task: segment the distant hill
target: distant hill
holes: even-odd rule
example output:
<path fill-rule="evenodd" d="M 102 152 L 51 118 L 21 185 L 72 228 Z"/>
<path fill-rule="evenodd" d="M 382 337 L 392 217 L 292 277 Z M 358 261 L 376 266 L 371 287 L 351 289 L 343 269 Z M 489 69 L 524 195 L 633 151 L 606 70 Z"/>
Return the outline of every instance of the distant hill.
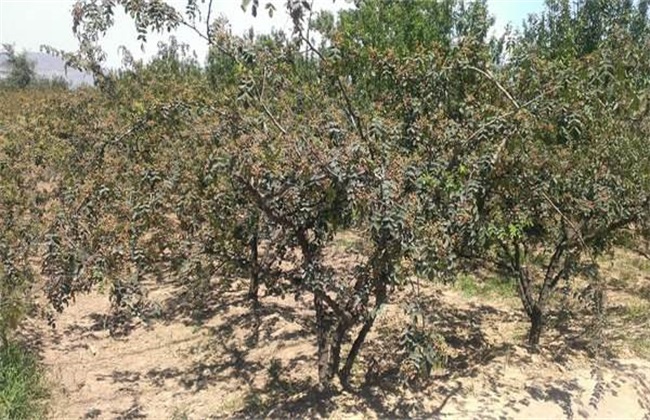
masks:
<path fill-rule="evenodd" d="M 68 67 L 66 74 L 64 61 L 56 57 L 40 52 L 27 52 L 27 57 L 35 63 L 35 71 L 38 77 L 50 79 L 57 77 L 61 77 L 67 80 L 72 88 L 85 84 L 93 85 L 93 77 L 89 74 Z M 6 64 L 6 57 L 0 54 L 0 78 L 4 78 L 9 70 Z"/>

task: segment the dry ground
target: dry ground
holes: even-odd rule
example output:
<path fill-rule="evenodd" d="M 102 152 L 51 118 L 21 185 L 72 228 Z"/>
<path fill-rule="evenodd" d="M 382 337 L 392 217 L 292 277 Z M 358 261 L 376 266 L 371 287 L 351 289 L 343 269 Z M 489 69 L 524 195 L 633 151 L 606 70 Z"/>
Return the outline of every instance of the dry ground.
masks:
<path fill-rule="evenodd" d="M 487 418 L 650 418 L 650 332 L 650 267 L 624 252 L 607 265 L 610 295 L 605 333 L 611 343 L 599 359 L 587 357 L 579 328 L 559 327 L 546 332 L 543 352 L 531 355 L 521 344 L 527 326 L 515 299 L 506 295 L 474 296 L 457 287 L 427 286 L 420 291 L 429 325 L 446 339 L 447 365 L 438 369 L 431 380 L 415 388 L 403 385 L 397 372 L 398 344 L 395 337 L 408 320 L 398 299 L 381 313 L 373 334 L 362 352 L 362 366 L 373 366 L 368 372 L 357 369 L 356 376 L 367 381 L 356 393 L 346 393 L 325 399 L 311 391 L 315 380 L 315 340 L 310 331 L 312 321 L 310 304 L 293 298 L 264 297 L 258 312 L 251 311 L 241 291 L 218 291 L 206 300 L 199 324 L 188 314 L 173 285 L 150 284 L 150 299 L 159 303 L 161 316 L 147 324 L 135 321 L 123 335 L 113 338 L 106 329 L 108 306 L 106 297 L 96 293 L 82 297 L 58 318 L 55 330 L 34 319 L 27 337 L 40 351 L 53 388 L 50 418 L 131 418 L 174 419 L 233 417 L 306 417 L 359 418 L 414 417 Z"/>

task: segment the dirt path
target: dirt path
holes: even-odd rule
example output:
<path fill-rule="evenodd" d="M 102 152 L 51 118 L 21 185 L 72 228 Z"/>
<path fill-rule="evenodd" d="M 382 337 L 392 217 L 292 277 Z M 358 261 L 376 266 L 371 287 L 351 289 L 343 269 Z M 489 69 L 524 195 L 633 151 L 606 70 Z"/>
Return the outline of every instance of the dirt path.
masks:
<path fill-rule="evenodd" d="M 376 383 L 357 394 L 341 394 L 326 404 L 316 400 L 309 390 L 315 379 L 315 345 L 312 335 L 304 333 L 310 322 L 310 310 L 306 304 L 288 299 L 266 298 L 256 319 L 237 292 L 224 297 L 232 305 L 213 307 L 204 324 L 198 327 L 183 317 L 163 318 L 148 325 L 137 324 L 126 337 L 112 338 L 104 328 L 103 322 L 108 306 L 105 297 L 95 294 L 82 297 L 58 319 L 55 331 L 40 324 L 42 356 L 54 385 L 50 418 L 134 418 L 173 419 L 237 416 L 326 416 L 336 418 L 365 418 L 414 416 L 464 418 L 648 418 L 650 410 L 650 362 L 639 359 L 601 361 L 597 367 L 580 353 L 555 349 L 532 355 L 516 343 L 524 325 L 518 311 L 503 304 L 490 304 L 467 298 L 455 290 L 429 291 L 430 323 L 442 331 L 449 348 L 448 370 L 441 370 L 427 386 L 417 391 L 398 384 L 395 376 L 379 375 Z M 378 339 L 385 331 L 398 329 L 405 318 L 398 305 L 392 304 L 380 316 L 374 336 L 364 350 L 363 356 L 388 370 L 396 352 L 392 341 Z M 159 290 L 153 297 L 164 303 L 170 294 Z"/>

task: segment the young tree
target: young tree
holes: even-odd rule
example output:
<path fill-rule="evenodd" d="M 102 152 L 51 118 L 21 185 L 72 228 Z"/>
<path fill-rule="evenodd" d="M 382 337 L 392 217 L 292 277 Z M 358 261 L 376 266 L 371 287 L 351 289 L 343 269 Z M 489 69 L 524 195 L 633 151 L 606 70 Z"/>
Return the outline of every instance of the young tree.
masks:
<path fill-rule="evenodd" d="M 340 61 L 358 91 L 364 90 L 371 99 L 376 99 L 376 92 L 384 88 L 391 91 L 394 87 L 384 85 L 386 79 L 382 77 L 373 66 L 373 57 L 382 57 L 393 56 L 402 59 L 427 51 L 435 51 L 439 54 L 446 55 L 457 48 L 482 48 L 493 21 L 487 11 L 487 5 L 485 1 L 464 2 L 459 0 L 427 1 L 414 0 L 400 1 L 366 0 L 358 3 L 358 7 L 340 12 L 335 28 L 323 34 L 336 46 L 339 54 L 348 59 Z"/>
<path fill-rule="evenodd" d="M 326 389 L 337 375 L 346 387 L 352 368 L 380 308 L 398 282 L 397 270 L 408 247 L 409 237 L 405 214 L 396 201 L 401 194 L 400 167 L 388 164 L 392 128 L 382 128 L 381 118 L 367 128 L 372 118 L 359 116 L 334 65 L 320 55 L 318 63 L 311 63 L 301 56 L 293 42 L 280 43 L 263 41 L 264 48 L 237 43 L 214 46 L 236 62 L 240 68 L 238 94 L 234 101 L 226 99 L 223 107 L 215 103 L 209 109 L 221 120 L 210 128 L 215 137 L 205 155 L 211 158 L 203 165 L 193 166 L 200 175 L 197 183 L 187 184 L 177 197 L 181 211 L 177 212 L 180 232 L 189 232 L 183 246 L 184 259 L 206 278 L 212 275 L 210 256 L 242 268 L 248 264 L 251 272 L 250 295 L 257 295 L 258 276 L 262 274 L 258 252 L 261 234 L 269 235 L 272 247 L 265 246 L 263 258 L 273 254 L 293 267 L 283 273 L 272 270 L 278 280 L 264 279 L 268 289 L 309 294 L 313 297 L 319 355 L 319 382 Z M 101 175 L 102 165 L 92 165 L 74 172 L 76 177 L 89 170 L 101 172 L 90 176 L 92 195 L 108 190 L 100 199 L 75 198 L 74 207 L 94 203 L 88 210 L 93 226 L 102 225 L 93 219 L 100 215 L 116 217 L 124 227 L 122 234 L 98 231 L 67 241 L 86 255 L 79 262 L 88 277 L 95 262 L 106 261 L 108 267 L 133 270 L 126 272 L 111 270 L 111 277 L 119 278 L 135 273 L 155 262 L 144 259 L 140 243 L 163 220 L 137 220 L 131 201 L 153 196 L 142 188 L 148 184 L 140 180 L 142 167 L 167 161 L 151 157 L 147 131 L 178 127 L 179 121 L 168 117 L 164 120 L 147 118 L 146 129 L 135 126 L 109 144 L 129 152 L 125 155 L 107 150 L 113 160 L 110 172 Z M 323 252 L 337 231 L 354 224 L 368 227 L 373 250 L 353 278 L 345 278 L 327 268 L 323 261 Z M 167 12 L 160 17 L 142 5 L 123 3 L 139 25 L 158 27 L 167 25 L 194 24 L 160 5 Z M 92 1 L 78 6 L 87 16 L 79 18 L 79 27 L 102 30 L 105 24 L 92 22 L 105 16 L 92 14 L 98 5 Z M 215 248 L 211 231 L 225 220 L 227 229 Z M 158 197 L 156 206 L 145 206 L 149 218 L 165 214 Z M 251 250 L 249 259 L 242 264 L 239 252 L 246 241 Z M 347 355 L 342 355 L 343 345 L 354 331 L 352 346 Z M 220 36 L 211 27 L 205 37 L 211 43 Z M 110 251 L 129 244 L 131 254 Z M 289 10 L 298 22 L 300 9 L 293 8 Z M 73 226 L 79 221 L 69 220 L 60 227 Z M 208 233 L 201 240 L 195 241 L 199 232 Z M 83 39 L 98 40 L 92 33 Z M 119 81 L 113 94 L 121 92 Z M 218 251 L 205 253 L 205 247 Z M 142 258 L 132 262 L 134 255 Z"/>
<path fill-rule="evenodd" d="M 76 293 L 86 291 L 99 284 L 110 290 L 115 310 L 139 313 L 144 302 L 141 285 L 143 279 L 160 277 L 165 270 L 174 275 L 184 268 L 174 265 L 193 244 L 182 243 L 183 219 L 176 215 L 183 211 L 185 192 L 199 182 L 195 169 L 204 163 L 208 133 L 198 132 L 204 115 L 199 112 L 208 107 L 207 85 L 191 63 L 170 63 L 174 58 L 166 52 L 150 65 L 134 72 L 127 72 L 115 80 L 114 87 L 110 92 L 81 91 L 64 105 L 53 111 L 54 116 L 66 122 L 58 130 L 59 147 L 66 152 L 53 166 L 59 175 L 56 180 L 55 199 L 51 205 L 52 218 L 47 238 L 43 269 L 48 279 L 46 290 L 56 310 L 62 310 Z"/>

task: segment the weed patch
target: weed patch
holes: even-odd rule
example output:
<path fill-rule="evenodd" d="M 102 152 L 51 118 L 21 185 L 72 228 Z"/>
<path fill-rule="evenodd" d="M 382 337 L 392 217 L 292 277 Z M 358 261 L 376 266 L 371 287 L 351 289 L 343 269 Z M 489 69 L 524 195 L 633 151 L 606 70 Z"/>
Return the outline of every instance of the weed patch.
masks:
<path fill-rule="evenodd" d="M 18 345 L 11 343 L 5 347 L 0 349 L 0 419 L 28 419 L 43 418 L 45 411 L 45 400 L 47 394 L 41 368 L 34 356 L 26 351 Z"/>
<path fill-rule="evenodd" d="M 515 284 L 508 279 L 493 277 L 488 277 L 483 280 L 471 275 L 460 275 L 455 283 L 455 287 L 463 293 L 467 297 L 485 296 L 507 298 L 512 298 L 516 297 L 516 291 Z"/>

